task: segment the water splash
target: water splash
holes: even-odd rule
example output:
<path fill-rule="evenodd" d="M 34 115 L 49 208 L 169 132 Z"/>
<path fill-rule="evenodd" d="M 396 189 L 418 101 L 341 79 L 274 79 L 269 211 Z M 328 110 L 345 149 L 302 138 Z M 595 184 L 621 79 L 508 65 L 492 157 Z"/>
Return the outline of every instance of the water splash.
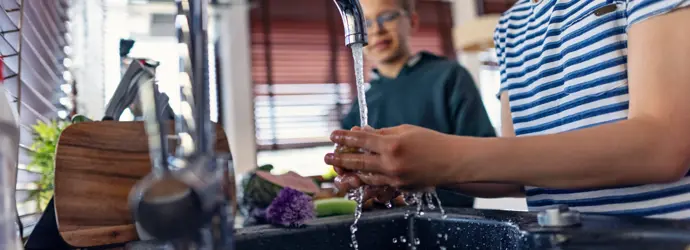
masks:
<path fill-rule="evenodd" d="M 403 194 L 403 199 L 406 205 L 411 205 L 415 204 L 416 200 L 413 194 L 413 193 L 406 192 L 404 193 Z"/>
<path fill-rule="evenodd" d="M 357 224 L 361 216 L 362 212 L 362 206 L 364 194 L 364 187 L 360 187 L 360 188 L 353 190 L 350 194 L 351 199 L 355 201 L 357 204 L 354 216 L 354 221 L 350 228 L 352 244 L 352 247 L 356 250 L 358 249 L 358 243 L 356 237 L 356 233 L 358 229 Z"/>
<path fill-rule="evenodd" d="M 424 215 L 423 208 L 423 199 L 422 201 L 423 192 L 418 192 L 413 194 L 414 199 L 417 204 L 417 215 L 420 216 Z"/>
<path fill-rule="evenodd" d="M 434 197 L 438 204 L 438 207 L 441 213 L 442 217 L 442 219 L 446 219 L 447 217 L 443 208 L 441 202 L 440 198 L 439 198 L 437 193 L 436 190 L 434 190 L 430 192 L 433 197 Z"/>

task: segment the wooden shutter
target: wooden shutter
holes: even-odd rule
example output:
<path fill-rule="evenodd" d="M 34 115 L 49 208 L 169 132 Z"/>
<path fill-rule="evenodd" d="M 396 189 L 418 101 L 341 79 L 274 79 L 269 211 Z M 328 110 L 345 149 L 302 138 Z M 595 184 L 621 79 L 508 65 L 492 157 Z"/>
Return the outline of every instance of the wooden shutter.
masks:
<path fill-rule="evenodd" d="M 68 44 L 65 38 L 68 5 L 67 0 L 0 0 L 0 27 L 1 31 L 0 48 L 3 58 L 4 65 L 3 72 L 5 86 L 10 95 L 16 100 L 20 123 L 20 136 L 19 169 L 17 183 L 17 206 L 22 223 L 25 228 L 25 237 L 29 233 L 40 216 L 43 208 L 39 208 L 35 200 L 29 199 L 29 193 L 37 188 L 36 182 L 41 178 L 40 174 L 24 169 L 31 161 L 31 146 L 33 142 L 32 127 L 38 121 L 48 122 L 57 118 L 58 108 L 56 104 L 59 97 L 55 93 L 61 93 L 60 85 L 65 83 L 62 72 L 65 71 L 62 61 L 66 56 L 63 48 Z"/>
<path fill-rule="evenodd" d="M 340 127 L 339 120 L 349 107 L 354 95 L 354 77 L 352 53 L 344 44 L 342 21 L 335 5 L 329 0 L 258 0 L 256 6 L 251 12 L 252 75 L 255 88 L 255 115 L 257 144 L 260 150 L 330 145 L 328 138 L 331 131 Z M 421 28 L 413 36 L 411 43 L 414 51 L 424 50 L 452 57 L 454 53 L 452 45 L 451 30 L 452 23 L 450 3 L 439 1 L 418 1 L 417 7 L 422 19 Z M 366 71 L 371 69 L 365 64 Z"/>

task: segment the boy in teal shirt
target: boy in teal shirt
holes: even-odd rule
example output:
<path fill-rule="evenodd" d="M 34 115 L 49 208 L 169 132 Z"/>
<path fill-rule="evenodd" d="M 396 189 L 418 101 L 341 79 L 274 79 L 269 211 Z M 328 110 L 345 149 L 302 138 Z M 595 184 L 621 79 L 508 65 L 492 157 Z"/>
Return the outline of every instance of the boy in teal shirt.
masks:
<path fill-rule="evenodd" d="M 411 33 L 419 24 L 419 18 L 415 10 L 413 0 L 360 0 L 368 29 L 369 45 L 364 48 L 366 59 L 374 65 L 371 87 L 366 94 L 368 109 L 369 124 L 375 128 L 391 127 L 406 124 L 412 124 L 447 134 L 481 137 L 495 137 L 495 131 L 489 119 L 476 86 L 470 74 L 455 61 L 425 52 L 421 52 L 415 55 L 411 55 L 409 42 Z M 473 198 L 455 195 L 449 192 L 440 192 L 441 199 L 449 206 L 472 207 Z M 342 129 L 349 129 L 360 124 L 358 103 L 354 102 L 351 110 L 341 122 Z"/>

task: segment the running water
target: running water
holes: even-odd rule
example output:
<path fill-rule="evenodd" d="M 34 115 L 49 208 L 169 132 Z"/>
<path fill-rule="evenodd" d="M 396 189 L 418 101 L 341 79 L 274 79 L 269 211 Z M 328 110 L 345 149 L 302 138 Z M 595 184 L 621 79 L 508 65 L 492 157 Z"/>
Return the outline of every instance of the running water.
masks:
<path fill-rule="evenodd" d="M 353 56 L 356 81 L 357 95 L 360 117 L 360 127 L 364 129 L 368 128 L 368 111 L 365 93 L 364 82 L 364 77 L 362 44 L 353 44 L 349 46 L 351 47 Z M 443 219 L 446 218 L 445 212 L 442 207 L 435 189 L 428 192 L 405 193 L 405 201 L 408 205 L 417 204 L 417 215 L 420 216 L 424 215 L 423 207 L 424 199 L 425 197 L 427 201 L 427 205 L 429 209 L 435 209 L 433 198 L 437 201 Z M 356 239 L 357 225 L 362 213 L 362 207 L 364 192 L 364 187 L 359 188 L 351 191 L 349 195 L 357 204 L 354 216 L 354 221 L 350 228 L 351 233 L 352 247 L 356 250 L 358 249 L 358 244 Z M 418 246 L 418 238 L 414 242 L 410 242 L 410 246 L 413 243 Z M 391 208 L 392 204 L 387 201 L 386 207 Z M 406 238 L 400 238 L 401 242 L 405 242 Z M 405 217 L 407 220 L 408 214 L 406 210 Z M 412 246 L 413 250 L 416 247 Z"/>
<path fill-rule="evenodd" d="M 356 81 L 357 95 L 359 108 L 360 118 L 360 127 L 364 129 L 368 126 L 368 111 L 365 93 L 364 84 L 363 54 L 362 49 L 362 44 L 352 44 L 351 47 L 353 55 Z"/>
<path fill-rule="evenodd" d="M 352 50 L 356 80 L 357 96 L 360 114 L 360 127 L 364 129 L 368 127 L 368 111 L 367 106 L 364 86 L 363 59 L 362 44 L 355 43 L 350 46 Z M 355 250 L 358 250 L 358 244 L 356 239 L 357 225 L 362 213 L 362 207 L 364 192 L 364 186 L 351 191 L 349 196 L 353 197 L 357 204 L 354 216 L 355 218 L 353 223 L 350 227 L 352 246 Z"/>

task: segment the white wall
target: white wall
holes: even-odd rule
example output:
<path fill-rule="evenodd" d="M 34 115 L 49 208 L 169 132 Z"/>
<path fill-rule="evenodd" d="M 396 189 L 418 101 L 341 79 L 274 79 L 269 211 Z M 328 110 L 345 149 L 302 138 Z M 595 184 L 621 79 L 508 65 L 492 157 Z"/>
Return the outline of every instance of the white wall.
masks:
<path fill-rule="evenodd" d="M 218 84 L 223 86 L 222 100 L 225 130 L 229 141 L 234 161 L 236 174 L 240 175 L 254 169 L 257 163 L 257 153 L 255 136 L 253 86 L 251 75 L 251 51 L 249 27 L 249 5 L 243 2 L 217 10 L 220 12 L 217 33 L 222 41 L 219 47 L 223 68 L 220 69 L 222 82 Z"/>
<path fill-rule="evenodd" d="M 105 100 L 104 85 L 105 79 L 104 70 L 104 42 L 105 12 L 102 1 L 88 0 L 75 0 L 73 3 L 70 13 L 72 17 L 70 26 L 71 30 L 72 46 L 72 71 L 76 80 L 77 96 L 77 109 L 79 113 L 87 116 L 93 119 L 101 119 L 104 112 Z"/>

